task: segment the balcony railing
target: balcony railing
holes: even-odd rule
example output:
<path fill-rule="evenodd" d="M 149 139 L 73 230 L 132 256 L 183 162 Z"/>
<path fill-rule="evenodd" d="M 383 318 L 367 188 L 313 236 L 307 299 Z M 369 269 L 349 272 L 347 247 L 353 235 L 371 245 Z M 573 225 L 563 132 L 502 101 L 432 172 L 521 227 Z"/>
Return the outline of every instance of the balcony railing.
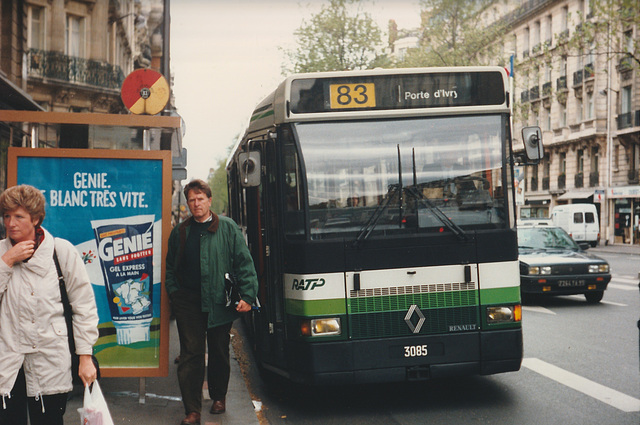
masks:
<path fill-rule="evenodd" d="M 633 124 L 632 117 L 633 119 L 633 115 L 630 111 L 629 113 L 625 113 L 617 115 L 617 123 L 618 129 L 623 129 L 631 127 Z"/>
<path fill-rule="evenodd" d="M 557 79 L 557 90 L 561 91 L 559 90 L 567 89 L 567 78 L 566 76 L 562 76 Z"/>
<path fill-rule="evenodd" d="M 596 172 L 591 172 L 589 176 L 589 186 L 591 187 L 595 187 L 599 186 L 599 172 L 595 171 Z"/>
<path fill-rule="evenodd" d="M 539 99 L 539 86 L 533 86 L 535 87 L 531 87 L 529 91 L 529 97 L 531 101 Z"/>
<path fill-rule="evenodd" d="M 595 76 L 594 65 L 591 63 L 590 63 L 586 65 L 585 66 L 583 70 L 583 76 L 585 80 L 587 79 L 594 78 Z"/>
<path fill-rule="evenodd" d="M 39 77 L 60 80 L 72 83 L 86 84 L 92 86 L 111 89 L 120 89 L 121 85 L 124 80 L 124 74 L 121 67 L 104 62 L 70 56 L 58 52 L 35 49 L 30 49 L 28 56 L 28 74 L 32 77 Z"/>
<path fill-rule="evenodd" d="M 552 83 L 550 82 L 545 82 L 542 86 L 542 96 L 544 97 L 548 97 L 551 95 L 552 91 Z"/>
<path fill-rule="evenodd" d="M 584 185 L 584 178 L 583 173 L 578 173 L 575 175 L 574 186 L 574 187 L 578 188 L 582 188 Z"/>
<path fill-rule="evenodd" d="M 580 70 L 573 73 L 573 86 L 577 86 L 582 84 L 583 78 L 583 70 Z"/>

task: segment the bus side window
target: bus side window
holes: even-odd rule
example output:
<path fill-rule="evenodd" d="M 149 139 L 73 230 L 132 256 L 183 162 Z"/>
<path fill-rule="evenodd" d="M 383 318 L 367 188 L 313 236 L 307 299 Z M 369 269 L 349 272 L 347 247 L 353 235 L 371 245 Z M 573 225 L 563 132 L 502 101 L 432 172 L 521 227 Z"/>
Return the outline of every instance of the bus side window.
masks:
<path fill-rule="evenodd" d="M 283 145 L 284 167 L 284 192 L 286 217 L 285 222 L 285 230 L 287 235 L 304 235 L 304 215 L 302 207 L 302 198 L 300 182 L 300 173 L 298 156 L 294 142 L 289 131 L 286 128 L 283 132 L 285 141 Z"/>

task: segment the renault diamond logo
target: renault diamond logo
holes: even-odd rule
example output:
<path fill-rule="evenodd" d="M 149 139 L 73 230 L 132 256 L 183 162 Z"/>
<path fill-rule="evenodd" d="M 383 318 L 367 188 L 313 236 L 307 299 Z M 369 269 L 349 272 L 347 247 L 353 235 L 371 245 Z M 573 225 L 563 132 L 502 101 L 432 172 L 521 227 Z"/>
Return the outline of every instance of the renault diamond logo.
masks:
<path fill-rule="evenodd" d="M 415 334 L 419 333 L 425 321 L 425 317 L 417 305 L 412 305 L 409 309 L 404 319 L 407 324 L 413 333 Z M 417 323 L 414 326 L 412 318 L 414 313 L 416 313 L 418 317 Z"/>

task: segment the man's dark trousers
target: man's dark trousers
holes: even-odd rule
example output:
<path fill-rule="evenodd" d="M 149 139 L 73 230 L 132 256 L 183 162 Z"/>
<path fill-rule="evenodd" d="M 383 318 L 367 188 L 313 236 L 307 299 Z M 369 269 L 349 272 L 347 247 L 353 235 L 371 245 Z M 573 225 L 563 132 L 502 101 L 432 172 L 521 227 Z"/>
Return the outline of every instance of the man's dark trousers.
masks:
<path fill-rule="evenodd" d="M 181 289 L 171 294 L 171 307 L 176 320 L 180 342 L 180 357 L 177 373 L 186 415 L 192 412 L 201 412 L 202 402 L 202 394 L 205 366 L 205 357 L 207 345 L 209 354 L 207 376 L 209 394 L 212 400 L 222 400 L 226 397 L 230 372 L 230 361 L 229 348 L 231 323 L 212 328 L 207 328 L 208 312 L 201 312 L 201 297 L 199 292 Z"/>

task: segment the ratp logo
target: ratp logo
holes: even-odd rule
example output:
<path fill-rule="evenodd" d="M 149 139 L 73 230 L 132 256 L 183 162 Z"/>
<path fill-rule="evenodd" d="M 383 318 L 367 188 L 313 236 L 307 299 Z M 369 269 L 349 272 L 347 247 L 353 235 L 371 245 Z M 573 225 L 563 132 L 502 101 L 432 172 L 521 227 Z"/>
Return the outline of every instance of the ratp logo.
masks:
<path fill-rule="evenodd" d="M 292 290 L 300 290 L 304 291 L 317 289 L 317 287 L 321 287 L 325 285 L 325 279 L 321 278 L 316 278 L 314 279 L 293 279 Z"/>

